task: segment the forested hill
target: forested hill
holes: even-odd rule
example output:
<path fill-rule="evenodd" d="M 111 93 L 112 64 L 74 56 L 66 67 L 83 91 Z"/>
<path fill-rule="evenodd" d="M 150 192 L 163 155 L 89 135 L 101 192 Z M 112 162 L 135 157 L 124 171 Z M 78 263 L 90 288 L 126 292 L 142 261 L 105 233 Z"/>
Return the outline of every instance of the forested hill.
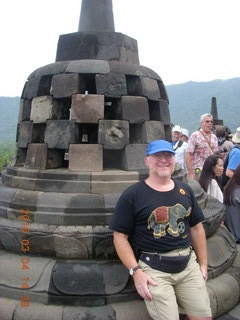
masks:
<path fill-rule="evenodd" d="M 212 97 L 216 97 L 219 119 L 224 120 L 224 124 L 228 126 L 233 131 L 235 131 L 237 127 L 240 127 L 240 77 L 227 80 L 216 80 L 209 82 L 189 82 L 181 84 L 166 86 L 169 97 L 169 103 L 171 119 L 172 123 L 180 125 L 190 130 L 191 132 L 197 129 L 199 125 L 200 116 L 205 113 L 209 113 L 211 110 L 211 105 Z"/>
<path fill-rule="evenodd" d="M 219 119 L 223 119 L 225 124 L 234 132 L 240 125 L 240 77 L 227 80 L 216 80 L 209 82 L 190 82 L 179 84 L 166 86 L 170 102 L 169 105 L 172 124 L 178 124 L 190 130 L 190 133 L 199 127 L 199 117 L 203 114 L 211 111 L 211 103 L 212 97 L 216 97 L 217 102 Z M 16 131 L 20 98 L 18 97 L 0 97 L 0 110 L 1 114 L 0 121 L 0 141 L 15 141 Z"/>

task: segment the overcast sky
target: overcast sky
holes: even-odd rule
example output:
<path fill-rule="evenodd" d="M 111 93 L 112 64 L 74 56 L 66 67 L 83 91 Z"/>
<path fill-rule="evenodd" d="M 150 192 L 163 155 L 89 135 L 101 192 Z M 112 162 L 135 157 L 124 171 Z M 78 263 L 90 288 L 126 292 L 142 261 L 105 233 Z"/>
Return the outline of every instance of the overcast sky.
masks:
<path fill-rule="evenodd" d="M 240 76 L 240 43 L 239 39 L 240 23 L 240 0 L 113 0 L 113 6 L 115 22 L 115 31 L 123 33 L 138 40 L 140 63 L 156 71 L 161 77 L 165 85 L 181 83 L 189 81 L 210 81 L 216 79 L 228 79 Z M 59 35 L 78 31 L 78 27 L 81 4 L 81 0 L 43 0 L 39 1 L 33 0 L 11 0 L 2 1 L 0 15 L 1 49 L 0 57 L 1 65 L 1 81 L 0 96 L 20 96 L 25 82 L 30 73 L 38 68 L 55 61 L 56 51 Z"/>

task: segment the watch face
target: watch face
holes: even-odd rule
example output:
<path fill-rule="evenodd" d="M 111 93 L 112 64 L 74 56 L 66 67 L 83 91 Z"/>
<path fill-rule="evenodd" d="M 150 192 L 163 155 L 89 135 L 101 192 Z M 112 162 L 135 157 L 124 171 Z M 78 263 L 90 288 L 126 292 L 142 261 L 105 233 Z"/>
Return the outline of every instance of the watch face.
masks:
<path fill-rule="evenodd" d="M 130 275 L 133 275 L 134 274 L 134 270 L 132 269 L 130 269 L 129 272 Z"/>

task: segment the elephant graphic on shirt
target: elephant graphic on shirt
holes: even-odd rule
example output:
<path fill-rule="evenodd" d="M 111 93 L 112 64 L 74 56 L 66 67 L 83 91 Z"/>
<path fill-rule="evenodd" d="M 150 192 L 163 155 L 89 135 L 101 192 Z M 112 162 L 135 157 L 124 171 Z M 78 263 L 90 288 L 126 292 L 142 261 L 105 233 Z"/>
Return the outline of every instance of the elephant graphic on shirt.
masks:
<path fill-rule="evenodd" d="M 172 206 L 162 206 L 155 209 L 151 214 L 148 219 L 148 229 L 152 228 L 154 232 L 153 231 L 153 236 L 156 238 L 160 238 L 166 235 L 166 231 L 171 235 L 175 237 L 179 236 L 180 233 L 184 232 L 185 229 L 183 225 L 183 222 L 181 220 L 181 228 L 179 229 L 178 223 L 178 219 L 183 219 L 191 214 L 192 209 L 190 206 L 188 210 L 186 210 L 184 206 L 178 203 L 176 205 Z"/>

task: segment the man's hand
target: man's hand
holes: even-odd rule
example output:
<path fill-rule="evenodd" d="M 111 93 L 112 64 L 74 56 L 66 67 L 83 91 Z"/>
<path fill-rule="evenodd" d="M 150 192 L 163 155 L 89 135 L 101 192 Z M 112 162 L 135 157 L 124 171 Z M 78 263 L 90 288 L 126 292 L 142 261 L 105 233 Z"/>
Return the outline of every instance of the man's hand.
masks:
<path fill-rule="evenodd" d="M 208 269 L 206 265 L 200 265 L 200 270 L 205 281 L 207 281 L 208 277 Z"/>
<path fill-rule="evenodd" d="M 157 283 L 149 276 L 140 269 L 139 269 L 134 273 L 133 277 L 135 286 L 137 291 L 142 298 L 146 300 L 151 301 L 152 300 L 152 296 L 149 290 L 148 285 L 158 286 L 157 285 Z"/>

